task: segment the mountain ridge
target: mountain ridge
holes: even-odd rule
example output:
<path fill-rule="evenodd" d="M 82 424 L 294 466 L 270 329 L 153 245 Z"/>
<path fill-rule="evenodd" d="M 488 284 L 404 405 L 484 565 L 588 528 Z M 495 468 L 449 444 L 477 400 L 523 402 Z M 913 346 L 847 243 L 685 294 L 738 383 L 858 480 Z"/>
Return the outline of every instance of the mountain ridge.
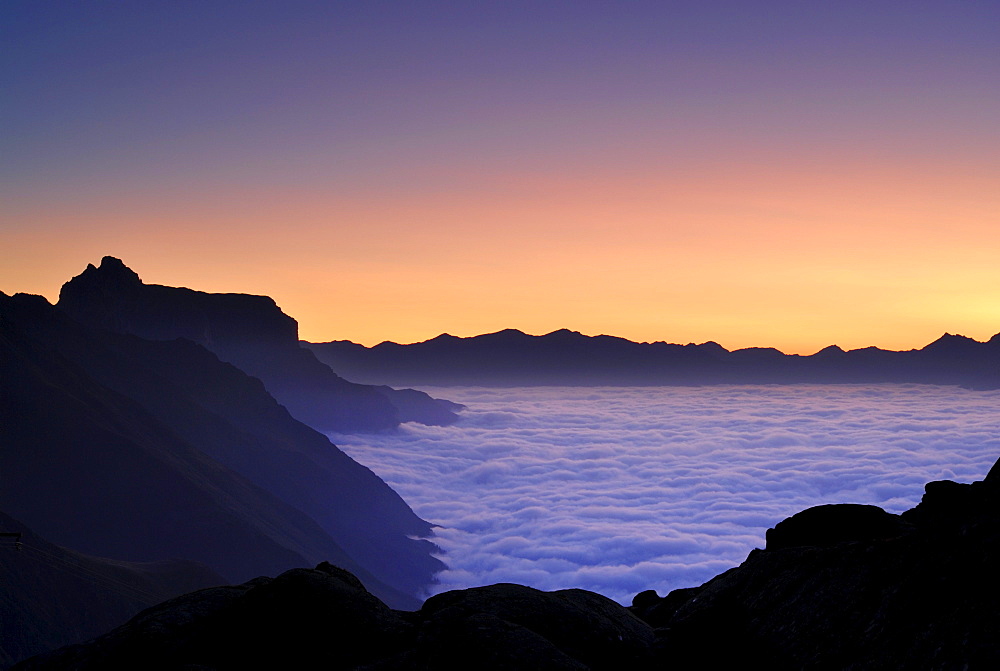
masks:
<path fill-rule="evenodd" d="M 869 347 L 847 350 L 832 344 L 811 355 L 786 354 L 771 347 L 749 347 L 730 351 L 713 341 L 702 343 L 635 342 L 615 336 L 589 336 L 565 328 L 535 337 L 513 328 L 463 339 L 445 334 L 422 342 L 403 345 L 388 341 L 369 347 L 347 341 L 303 342 L 322 361 L 355 379 L 366 383 L 426 386 L 549 386 L 637 386 L 726 384 L 839 383 L 915 383 L 959 385 L 977 389 L 1000 389 L 1000 333 L 985 342 L 947 333 L 920 349 L 897 351 Z"/>
<path fill-rule="evenodd" d="M 412 606 L 443 564 L 431 555 L 437 549 L 425 540 L 432 526 L 418 517 L 382 480 L 333 446 L 326 437 L 295 420 L 267 392 L 264 385 L 190 340 L 154 341 L 84 327 L 39 296 L 0 294 L 0 467 L 4 475 L 0 507 L 55 543 L 90 554 L 145 561 L 181 557 L 203 561 L 229 580 L 242 579 L 335 557 L 391 601 Z"/>
<path fill-rule="evenodd" d="M 392 430 L 405 420 L 441 426 L 454 422 L 462 406 L 412 390 L 401 393 L 385 385 L 373 386 L 350 382 L 316 359 L 313 353 L 299 345 L 297 321 L 283 312 L 271 297 L 232 293 L 208 293 L 182 287 L 147 284 L 119 259 L 105 255 L 99 267 L 89 264 L 84 271 L 63 285 L 57 306 L 77 322 L 106 331 L 131 334 L 149 340 L 170 340 L 181 337 L 201 345 L 220 358 L 264 382 L 270 394 L 287 407 L 293 416 L 318 430 L 344 432 Z"/>

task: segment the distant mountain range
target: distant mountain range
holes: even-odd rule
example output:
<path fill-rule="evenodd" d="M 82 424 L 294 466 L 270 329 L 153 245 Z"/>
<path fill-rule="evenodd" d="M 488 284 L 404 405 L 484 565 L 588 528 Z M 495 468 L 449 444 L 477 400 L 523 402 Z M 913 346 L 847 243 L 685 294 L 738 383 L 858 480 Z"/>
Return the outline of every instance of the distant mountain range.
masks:
<path fill-rule="evenodd" d="M 774 348 L 751 348 L 729 351 L 713 341 L 701 344 L 639 343 L 608 335 L 590 336 L 563 329 L 539 337 L 511 329 L 464 339 L 445 334 L 424 342 L 404 345 L 386 342 L 369 348 L 349 341 L 304 343 L 319 359 L 350 379 L 365 383 L 416 386 L 525 386 L 540 385 L 599 386 L 810 383 L 912 383 L 956 385 L 979 389 L 1000 388 L 1000 334 L 983 343 L 960 335 L 947 334 L 919 350 L 893 351 L 871 347 L 846 351 L 834 345 L 808 356 L 787 355 Z"/>

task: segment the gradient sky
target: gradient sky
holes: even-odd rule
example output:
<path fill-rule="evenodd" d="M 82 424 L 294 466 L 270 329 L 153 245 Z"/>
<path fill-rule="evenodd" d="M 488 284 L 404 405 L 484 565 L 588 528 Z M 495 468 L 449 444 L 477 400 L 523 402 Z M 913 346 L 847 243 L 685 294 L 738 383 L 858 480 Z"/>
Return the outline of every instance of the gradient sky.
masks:
<path fill-rule="evenodd" d="M 1000 330 L 1000 8 L 996 1 L 574 2 L 62 2 L 7 0 L 0 8 L 0 288 L 56 297 L 60 284 L 106 254 L 120 257 L 149 283 L 272 295 L 310 340 L 417 341 L 440 334 L 471 335 L 512 327 L 538 334 L 564 327 L 643 340 L 777 346 L 785 352 L 811 353 L 828 344 L 904 349 L 922 346 L 948 330 L 984 340 Z"/>

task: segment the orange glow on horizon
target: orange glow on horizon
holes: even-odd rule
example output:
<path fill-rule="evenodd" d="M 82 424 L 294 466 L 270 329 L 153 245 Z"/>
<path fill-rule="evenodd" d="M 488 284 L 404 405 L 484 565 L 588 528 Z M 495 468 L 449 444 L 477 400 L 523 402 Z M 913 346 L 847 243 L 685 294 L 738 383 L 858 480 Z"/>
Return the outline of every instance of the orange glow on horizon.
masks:
<path fill-rule="evenodd" d="M 414 342 L 447 332 L 464 337 L 513 327 L 537 335 L 563 328 L 642 341 L 717 342 L 730 349 L 764 345 L 806 355 L 828 345 L 905 349 L 923 346 L 947 331 L 983 340 L 1000 331 L 1000 140 L 996 3 L 970 3 L 959 12 L 943 3 L 816 5 L 786 2 L 763 12 L 746 4 L 646 3 L 627 12 L 612 3 L 582 3 L 571 13 L 545 3 L 470 3 L 460 11 L 431 3 L 388 14 L 374 3 L 262 3 L 251 11 L 231 3 L 200 13 L 175 2 L 155 13 L 77 3 L 53 13 L 39 3 L 21 3 L 8 18 L 9 53 L 0 189 L 0 290 L 35 292 L 54 300 L 62 283 L 105 255 L 118 256 L 148 282 L 219 292 L 267 294 L 299 322 L 304 339 Z"/>
<path fill-rule="evenodd" d="M 695 342 L 714 340 L 726 347 L 772 346 L 788 353 L 810 354 L 832 343 L 847 349 L 874 345 L 888 349 L 920 348 L 947 330 L 983 340 L 1000 330 L 1000 270 L 995 262 L 1000 246 L 1000 195 L 990 187 L 1000 175 L 953 171 L 948 179 L 919 167 L 836 165 L 818 174 L 793 163 L 755 170 L 730 166 L 712 173 L 626 179 L 612 172 L 565 174 L 555 177 L 511 174 L 456 190 L 346 194 L 308 189 L 203 189 L 179 198 L 166 191 L 119 196 L 110 208 L 107 194 L 87 194 L 52 205 L 27 199 L 9 213 L 34 224 L 5 234 L 8 246 L 21 252 L 0 271 L 1 290 L 36 292 L 55 300 L 60 284 L 106 254 L 120 257 L 147 282 L 211 291 L 267 294 L 300 323 L 301 337 L 314 341 L 345 339 L 372 345 L 382 341 L 415 342 L 446 332 L 463 337 L 514 327 L 536 335 L 563 328 L 642 341 Z"/>

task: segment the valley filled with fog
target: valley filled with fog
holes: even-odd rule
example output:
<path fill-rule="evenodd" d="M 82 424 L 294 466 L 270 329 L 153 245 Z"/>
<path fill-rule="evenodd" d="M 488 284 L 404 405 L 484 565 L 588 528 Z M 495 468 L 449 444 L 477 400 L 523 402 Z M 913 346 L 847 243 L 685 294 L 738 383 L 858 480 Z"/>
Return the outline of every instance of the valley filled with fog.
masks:
<path fill-rule="evenodd" d="M 445 551 L 449 569 L 440 575 L 437 591 L 501 582 L 516 582 L 547 590 L 575 587 L 596 591 L 625 603 L 638 591 L 653 588 L 663 594 L 674 588 L 696 585 L 741 562 L 753 547 L 763 547 L 765 529 L 799 510 L 822 503 L 870 503 L 898 513 L 918 503 L 926 481 L 941 479 L 969 482 L 983 478 L 1000 453 L 1000 393 L 921 385 L 792 385 L 631 388 L 439 388 L 426 391 L 468 405 L 457 425 L 438 428 L 407 423 L 394 435 L 330 435 L 343 450 L 376 472 L 424 518 L 440 526 L 434 539 Z"/>

